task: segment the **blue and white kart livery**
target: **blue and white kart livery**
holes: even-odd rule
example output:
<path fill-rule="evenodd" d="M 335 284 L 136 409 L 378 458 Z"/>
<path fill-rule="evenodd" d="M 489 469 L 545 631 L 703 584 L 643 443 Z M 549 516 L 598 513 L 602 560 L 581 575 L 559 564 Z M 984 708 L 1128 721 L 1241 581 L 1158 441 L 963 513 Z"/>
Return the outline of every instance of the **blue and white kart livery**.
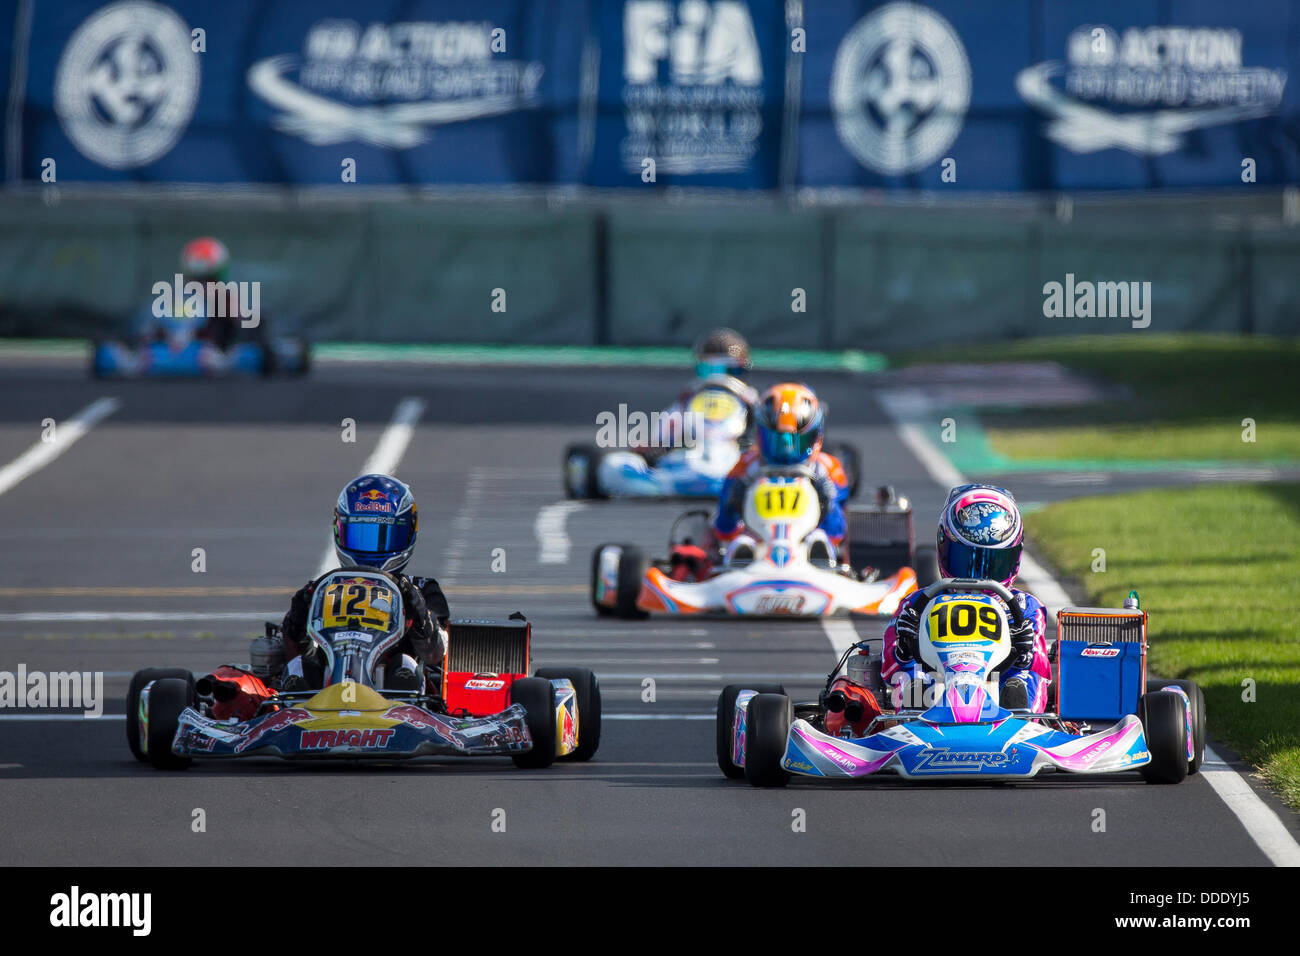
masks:
<path fill-rule="evenodd" d="M 730 713 L 731 760 L 755 786 L 783 786 L 793 774 L 817 778 L 857 779 L 886 771 L 907 779 L 969 779 L 1008 780 L 1031 778 L 1044 771 L 1095 774 L 1139 770 L 1148 783 L 1178 783 L 1199 766 L 1204 751 L 1203 704 L 1199 689 L 1188 681 L 1146 685 L 1144 668 L 1138 681 L 1128 682 L 1120 670 L 1130 649 L 1133 663 L 1145 667 L 1145 613 L 1069 608 L 1060 613 L 1087 617 L 1093 630 L 1079 656 L 1061 656 L 1060 694 L 1072 678 L 1084 684 L 1109 675 L 1112 692 L 1132 684 L 1131 698 L 1117 721 L 1092 733 L 1085 721 L 1059 714 L 1012 711 L 999 706 L 997 671 L 1011 653 L 1007 607 L 1016 624 L 1022 616 L 1008 590 L 997 582 L 947 579 L 924 589 L 918 647 L 921 661 L 936 674 L 931 707 L 876 716 L 861 737 L 833 736 L 816 726 L 825 703 L 795 705 L 785 694 L 740 692 Z M 1104 629 L 1112 619 L 1135 617 L 1141 615 L 1140 646 L 1121 649 Z M 1078 704 L 1101 712 L 1108 704 Z"/>
<path fill-rule="evenodd" d="M 648 457 L 640 451 L 582 445 L 570 446 L 565 453 L 564 478 L 566 493 L 571 498 L 644 497 L 718 498 L 726 477 L 742 455 L 742 442 L 749 428 L 749 407 L 726 382 L 709 380 L 697 388 L 680 408 L 650 415 L 644 435 L 628 434 L 630 446 L 653 447 L 660 453 Z"/>

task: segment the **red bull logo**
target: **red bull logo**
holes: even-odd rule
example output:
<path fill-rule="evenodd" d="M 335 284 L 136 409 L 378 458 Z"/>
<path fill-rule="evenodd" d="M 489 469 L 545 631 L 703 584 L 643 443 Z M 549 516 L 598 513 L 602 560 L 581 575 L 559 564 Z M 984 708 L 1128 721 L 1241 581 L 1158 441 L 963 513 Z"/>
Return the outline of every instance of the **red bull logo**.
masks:
<path fill-rule="evenodd" d="M 414 705 L 401 705 L 390 708 L 383 716 L 388 719 L 399 720 L 410 726 L 432 730 L 449 741 L 453 739 L 448 727 L 434 718 L 431 714 Z"/>
<path fill-rule="evenodd" d="M 359 512 L 378 513 L 376 512 L 389 513 L 393 512 L 393 506 L 387 494 L 376 489 L 370 489 L 360 493 L 352 510 Z"/>
<path fill-rule="evenodd" d="M 353 729 L 301 730 L 300 745 L 303 750 L 320 750 L 340 748 L 365 749 L 381 749 L 387 746 L 395 732 L 395 728 L 371 729 Z"/>
<path fill-rule="evenodd" d="M 290 708 L 277 711 L 257 725 L 251 728 L 246 738 L 234 747 L 235 752 L 241 752 L 247 750 L 255 743 L 270 734 L 283 729 L 304 720 L 310 719 L 312 715 L 307 711 L 295 708 Z"/>

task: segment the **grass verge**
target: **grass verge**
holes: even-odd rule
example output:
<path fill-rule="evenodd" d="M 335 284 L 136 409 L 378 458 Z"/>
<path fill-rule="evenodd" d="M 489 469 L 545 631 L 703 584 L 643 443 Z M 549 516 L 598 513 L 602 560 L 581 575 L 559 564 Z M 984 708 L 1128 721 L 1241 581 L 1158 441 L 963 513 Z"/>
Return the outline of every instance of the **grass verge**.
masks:
<path fill-rule="evenodd" d="M 1300 593 L 1300 484 L 1222 485 L 1151 491 L 1054 503 L 1025 518 L 1036 547 L 1067 576 L 1081 583 L 1087 603 L 1118 608 L 1131 587 L 1138 590 L 1143 608 L 1150 612 L 1151 669 L 1160 676 L 1196 679 L 1206 695 L 1208 731 L 1257 767 L 1290 805 L 1300 809 L 1300 629 L 1297 625 L 1296 595 Z M 1097 547 L 1105 550 L 1105 573 L 1092 571 Z M 1246 701 L 1246 682 L 1253 682 L 1254 701 Z"/>

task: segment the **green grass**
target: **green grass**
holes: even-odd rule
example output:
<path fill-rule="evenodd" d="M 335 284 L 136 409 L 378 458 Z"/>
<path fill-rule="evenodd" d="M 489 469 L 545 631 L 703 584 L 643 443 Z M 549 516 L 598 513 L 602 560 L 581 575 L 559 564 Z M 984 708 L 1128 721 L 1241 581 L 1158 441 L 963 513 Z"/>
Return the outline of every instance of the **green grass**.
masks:
<path fill-rule="evenodd" d="M 1195 679 L 1206 693 L 1208 732 L 1238 752 L 1276 786 L 1290 805 L 1300 808 L 1300 635 L 1296 599 L 1300 591 L 1300 484 L 1221 485 L 1107 496 L 1055 503 L 1025 517 L 1036 548 L 1086 592 L 1087 603 L 1118 608 L 1131 587 L 1138 590 L 1143 608 L 1149 612 L 1150 665 L 1156 675 Z M 1094 548 L 1105 548 L 1106 572 L 1092 572 Z M 1255 681 L 1255 703 L 1243 702 L 1243 680 Z"/>
<path fill-rule="evenodd" d="M 1253 461 L 1300 462 L 1300 339 L 1205 335 L 1153 335 L 1135 334 L 1028 340 L 958 353 L 911 357 L 913 361 L 939 360 L 974 361 L 1056 361 L 1085 376 L 1127 389 L 1127 397 L 1084 407 L 986 411 L 981 414 L 994 450 L 1014 459 Z M 1255 420 L 1255 442 L 1242 441 L 1242 419 Z"/>

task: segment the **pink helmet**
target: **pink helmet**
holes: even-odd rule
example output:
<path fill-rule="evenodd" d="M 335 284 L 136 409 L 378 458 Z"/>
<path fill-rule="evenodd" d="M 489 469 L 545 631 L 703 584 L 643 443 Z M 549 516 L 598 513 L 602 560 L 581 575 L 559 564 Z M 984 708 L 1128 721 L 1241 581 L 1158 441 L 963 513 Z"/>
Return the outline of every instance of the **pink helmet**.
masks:
<path fill-rule="evenodd" d="M 952 488 L 941 514 L 937 535 L 937 546 L 940 569 L 944 577 L 972 578 L 998 581 L 1008 587 L 1014 582 L 1019 572 L 1023 547 L 1023 521 L 1012 494 L 1005 489 L 985 484 L 968 484 Z"/>

